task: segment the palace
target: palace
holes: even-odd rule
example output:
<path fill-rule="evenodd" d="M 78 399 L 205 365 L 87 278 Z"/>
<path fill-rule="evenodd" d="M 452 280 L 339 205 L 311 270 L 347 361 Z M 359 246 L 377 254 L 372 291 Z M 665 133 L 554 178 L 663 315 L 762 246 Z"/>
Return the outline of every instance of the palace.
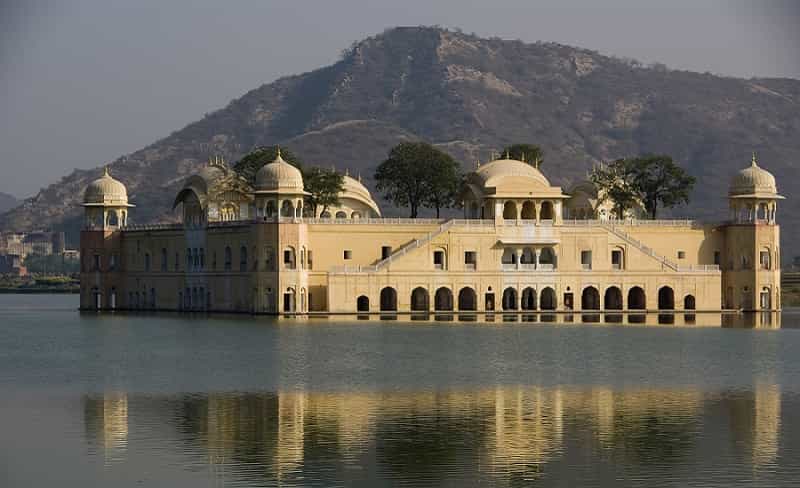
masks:
<path fill-rule="evenodd" d="M 187 180 L 175 200 L 175 210 L 183 216 L 180 224 L 131 225 L 127 222 L 132 208 L 124 185 L 106 173 L 89 185 L 84 194 L 85 225 L 81 235 L 81 309 L 132 309 L 260 313 L 264 314 L 550 311 L 780 310 L 780 252 L 776 208 L 780 199 L 773 176 L 753 161 L 733 176 L 729 189 L 730 221 L 707 224 L 691 220 L 641 220 L 635 210 L 622 221 L 611 218 L 608 204 L 590 183 L 581 183 L 566 191 L 552 185 L 536 166 L 515 160 L 499 159 L 480 166 L 468 175 L 461 195 L 465 216 L 457 219 L 418 219 L 384 218 L 368 190 L 356 179 L 346 175 L 339 205 L 316 215 L 304 208 L 305 193 L 302 173 L 279 156 L 258 170 L 253 185 L 224 163 L 214 161 Z"/>

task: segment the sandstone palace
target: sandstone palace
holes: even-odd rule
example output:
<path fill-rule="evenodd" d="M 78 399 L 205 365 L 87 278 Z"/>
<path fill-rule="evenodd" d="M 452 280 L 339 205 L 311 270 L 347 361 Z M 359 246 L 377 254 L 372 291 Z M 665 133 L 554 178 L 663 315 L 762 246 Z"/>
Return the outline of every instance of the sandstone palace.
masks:
<path fill-rule="evenodd" d="M 729 189 L 730 220 L 711 224 L 689 220 L 643 220 L 633 213 L 625 219 L 610 218 L 609 206 L 590 183 L 578 184 L 566 191 L 552 185 L 537 167 L 513 159 L 500 159 L 479 166 L 467 176 L 461 195 L 464 213 L 459 219 L 418 219 L 384 218 L 368 190 L 358 180 L 346 175 L 339 205 L 316 216 L 304 209 L 304 182 L 300 171 L 279 156 L 261 167 L 252 186 L 224 163 L 212 162 L 187 180 L 175 200 L 175 211 L 182 216 L 182 224 L 130 225 L 128 221 L 135 206 L 129 203 L 125 186 L 106 172 L 87 187 L 84 198 L 85 226 L 81 234 L 81 308 L 86 309 L 117 309 L 236 312 L 263 314 L 465 312 L 550 310 L 555 311 L 780 310 L 780 267 L 779 228 L 776 222 L 778 195 L 774 177 L 754 161 L 732 177 Z"/>

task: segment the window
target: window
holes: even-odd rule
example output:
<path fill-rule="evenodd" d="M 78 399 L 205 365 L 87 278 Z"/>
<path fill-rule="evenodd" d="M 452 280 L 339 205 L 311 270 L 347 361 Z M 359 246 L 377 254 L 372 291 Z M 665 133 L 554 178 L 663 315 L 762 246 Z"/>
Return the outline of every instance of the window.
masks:
<path fill-rule="evenodd" d="M 685 259 L 686 255 L 685 251 L 680 250 L 678 251 L 677 252 L 677 258 L 680 259 Z"/>
<path fill-rule="evenodd" d="M 100 255 L 98 254 L 94 254 L 93 259 L 93 270 L 95 271 L 99 271 L 100 269 Z"/>
<path fill-rule="evenodd" d="M 768 250 L 762 250 L 760 253 L 760 263 L 761 269 L 766 270 L 770 270 L 771 266 L 770 254 Z"/>
<path fill-rule="evenodd" d="M 216 271 L 217 263 L 217 255 L 215 250 L 212 254 L 212 270 Z"/>
<path fill-rule="evenodd" d="M 612 250 L 611 259 L 612 269 L 619 270 L 623 269 L 623 254 L 621 250 Z"/>
<path fill-rule="evenodd" d="M 149 253 L 145 253 L 145 257 L 144 264 L 145 271 L 150 271 L 151 265 L 150 255 Z"/>
<path fill-rule="evenodd" d="M 199 251 L 199 263 L 200 269 L 205 269 L 205 257 L 204 248 L 200 248 Z"/>
<path fill-rule="evenodd" d="M 721 265 L 721 255 L 720 251 L 714 251 L 714 259 L 713 263 L 718 266 Z"/>
<path fill-rule="evenodd" d="M 109 264 L 109 269 L 112 270 L 116 270 L 117 264 L 117 254 L 113 253 L 112 253 L 110 257 Z"/>
<path fill-rule="evenodd" d="M 227 271 L 231 271 L 232 265 L 232 252 L 230 247 L 226 245 L 225 249 L 224 262 L 224 270 Z"/>
<path fill-rule="evenodd" d="M 436 250 L 438 251 L 434 251 L 433 257 L 434 269 L 444 269 L 445 265 L 445 252 L 441 250 Z"/>
<path fill-rule="evenodd" d="M 476 251 L 465 251 L 464 255 L 464 259 L 465 269 L 472 270 L 476 269 L 477 255 Z"/>
<path fill-rule="evenodd" d="M 245 246 L 241 246 L 240 251 L 240 262 L 239 271 L 242 272 L 247 271 L 247 249 Z"/>
<path fill-rule="evenodd" d="M 283 258 L 284 268 L 292 270 L 296 268 L 295 253 L 294 248 L 290 247 L 284 250 L 283 254 Z"/>
<path fill-rule="evenodd" d="M 746 255 L 742 255 L 741 258 L 741 269 L 750 269 L 750 265 L 748 257 Z"/>
<path fill-rule="evenodd" d="M 266 247 L 265 252 L 264 267 L 265 271 L 274 271 L 274 253 L 272 247 Z"/>
<path fill-rule="evenodd" d="M 392 251 L 392 247 L 390 246 L 382 246 L 381 249 L 381 260 L 386 259 L 391 255 Z"/>
<path fill-rule="evenodd" d="M 306 256 L 307 262 L 307 268 L 310 270 L 314 269 L 313 268 L 312 252 L 311 250 L 307 250 Z"/>
<path fill-rule="evenodd" d="M 582 250 L 581 253 L 581 265 L 582 269 L 587 270 L 592 270 L 592 250 Z"/>
<path fill-rule="evenodd" d="M 187 247 L 186 252 L 186 270 L 188 271 L 192 269 L 192 249 Z"/>
<path fill-rule="evenodd" d="M 175 254 L 175 262 L 174 267 L 175 271 L 178 271 L 179 269 L 179 262 L 180 264 L 179 254 L 177 251 Z"/>
<path fill-rule="evenodd" d="M 167 262 L 167 249 L 162 247 L 161 252 L 161 259 L 160 268 L 162 272 L 166 272 L 167 270 L 168 263 Z"/>
<path fill-rule="evenodd" d="M 352 250 L 344 250 L 343 252 L 343 256 L 345 260 L 349 260 L 352 259 Z"/>

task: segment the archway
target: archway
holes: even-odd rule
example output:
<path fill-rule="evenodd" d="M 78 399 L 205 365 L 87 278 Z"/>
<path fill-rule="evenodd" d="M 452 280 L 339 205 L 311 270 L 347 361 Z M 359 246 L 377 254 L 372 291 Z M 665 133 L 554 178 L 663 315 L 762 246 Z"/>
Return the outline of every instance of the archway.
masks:
<path fill-rule="evenodd" d="M 550 287 L 546 287 L 541 291 L 540 298 L 540 308 L 543 310 L 555 310 L 557 307 L 556 294 L 554 289 Z"/>
<path fill-rule="evenodd" d="M 357 311 L 360 312 L 369 312 L 369 299 L 366 295 L 362 295 L 357 298 Z"/>
<path fill-rule="evenodd" d="M 294 207 L 293 203 L 289 200 L 284 200 L 281 206 L 281 212 L 280 210 L 281 217 L 293 217 L 294 215 Z"/>
<path fill-rule="evenodd" d="M 696 301 L 694 296 L 692 295 L 687 295 L 684 299 L 684 307 L 682 307 L 686 310 L 695 310 L 696 308 Z"/>
<path fill-rule="evenodd" d="M 410 307 L 411 311 L 429 311 L 429 293 L 425 288 L 421 287 L 417 287 L 412 291 L 411 298 L 411 302 Z"/>
<path fill-rule="evenodd" d="M 606 289 L 604 297 L 604 309 L 611 310 L 623 310 L 622 295 L 622 291 L 617 287 L 613 286 Z"/>
<path fill-rule="evenodd" d="M 437 311 L 453 311 L 453 296 L 450 288 L 442 287 L 437 289 L 435 295 L 435 301 L 434 306 Z"/>
<path fill-rule="evenodd" d="M 286 312 L 291 313 L 295 312 L 296 308 L 296 291 L 292 288 L 287 288 L 283 296 L 283 311 Z"/>
<path fill-rule="evenodd" d="M 552 202 L 548 201 L 544 201 L 541 203 L 540 214 L 540 220 L 554 220 L 554 207 Z"/>
<path fill-rule="evenodd" d="M 397 311 L 397 293 L 395 289 L 391 287 L 386 287 L 381 290 L 380 297 L 380 311 Z"/>
<path fill-rule="evenodd" d="M 536 220 L 536 213 L 534 204 L 530 201 L 525 201 L 522 206 L 521 215 L 522 220 Z"/>
<path fill-rule="evenodd" d="M 335 218 L 338 219 L 346 219 L 347 217 L 347 216 L 346 212 L 342 211 L 337 211 L 335 215 Z"/>
<path fill-rule="evenodd" d="M 522 291 L 521 300 L 521 310 L 536 310 L 536 301 L 537 295 L 536 290 L 531 287 L 527 287 Z"/>
<path fill-rule="evenodd" d="M 544 265 L 543 268 L 547 268 L 549 267 L 556 268 L 557 260 L 556 254 L 553 248 L 548 246 L 541 249 L 540 254 L 539 261 L 540 265 Z"/>
<path fill-rule="evenodd" d="M 581 302 L 581 310 L 600 310 L 600 304 L 599 291 L 594 286 L 589 286 L 584 289 L 582 293 Z"/>
<path fill-rule="evenodd" d="M 763 310 L 769 310 L 772 308 L 771 299 L 771 293 L 769 287 L 763 287 L 760 296 L 760 308 Z"/>
<path fill-rule="evenodd" d="M 515 202 L 511 201 L 506 201 L 503 207 L 503 218 L 507 220 L 517 220 L 517 207 Z"/>
<path fill-rule="evenodd" d="M 503 292 L 502 303 L 503 310 L 517 310 L 517 293 L 515 289 L 511 287 L 507 287 Z"/>
<path fill-rule="evenodd" d="M 628 293 L 628 297 L 627 301 L 629 310 L 646 310 L 646 296 L 644 291 L 641 287 L 635 286 L 630 289 Z"/>
<path fill-rule="evenodd" d="M 465 287 L 459 291 L 458 302 L 458 309 L 462 311 L 477 311 L 477 296 L 475 290 L 469 287 Z"/>
<path fill-rule="evenodd" d="M 664 286 L 659 289 L 658 296 L 658 310 L 674 310 L 674 292 L 672 288 L 668 286 Z"/>

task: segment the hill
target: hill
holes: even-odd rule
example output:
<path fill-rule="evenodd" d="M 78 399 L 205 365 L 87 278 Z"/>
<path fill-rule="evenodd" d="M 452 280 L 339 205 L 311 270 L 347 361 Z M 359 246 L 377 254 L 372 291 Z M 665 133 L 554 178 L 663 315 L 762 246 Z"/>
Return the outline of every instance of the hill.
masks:
<path fill-rule="evenodd" d="M 761 164 L 776 175 L 781 190 L 789 195 L 800 180 L 800 81 L 789 79 L 740 79 L 652 67 L 565 45 L 483 38 L 433 27 L 395 28 L 352 45 L 335 64 L 304 74 L 283 78 L 250 91 L 223 108 L 145 148 L 114 161 L 111 172 L 127 184 L 133 201 L 138 205 L 132 215 L 138 223 L 168 217 L 170 203 L 182 179 L 217 154 L 233 162 L 254 146 L 280 143 L 309 163 L 344 168 L 369 178 L 391 146 L 402 140 L 425 139 L 448 151 L 468 168 L 511 142 L 539 143 L 545 150 L 544 172 L 556 183 L 564 185 L 579 179 L 598 161 L 647 152 L 667 152 L 699 179 L 691 207 L 676 212 L 702 218 L 723 218 L 727 213 L 725 196 L 730 175 L 748 164 L 752 150 L 758 153 Z M 0 218 L 0 228 L 27 229 L 46 226 L 68 229 L 73 240 L 80 218 L 80 198 L 84 187 L 100 171 L 75 171 Z M 788 198 L 778 212 L 787 242 L 798 242 L 800 235 L 800 199 Z M 787 258 L 800 250 L 788 249 Z"/>
<path fill-rule="evenodd" d="M 11 195 L 1 192 L 0 193 L 0 213 L 5 212 L 15 207 L 21 203 L 21 202 Z"/>

